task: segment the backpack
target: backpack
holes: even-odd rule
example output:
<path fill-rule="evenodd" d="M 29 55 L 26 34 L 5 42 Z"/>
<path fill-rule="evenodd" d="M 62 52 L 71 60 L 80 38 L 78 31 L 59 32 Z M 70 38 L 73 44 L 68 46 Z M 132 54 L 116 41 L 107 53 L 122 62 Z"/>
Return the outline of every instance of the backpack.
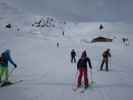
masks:
<path fill-rule="evenodd" d="M 0 57 L 0 64 L 3 64 L 5 62 L 3 57 L 1 55 Z"/>

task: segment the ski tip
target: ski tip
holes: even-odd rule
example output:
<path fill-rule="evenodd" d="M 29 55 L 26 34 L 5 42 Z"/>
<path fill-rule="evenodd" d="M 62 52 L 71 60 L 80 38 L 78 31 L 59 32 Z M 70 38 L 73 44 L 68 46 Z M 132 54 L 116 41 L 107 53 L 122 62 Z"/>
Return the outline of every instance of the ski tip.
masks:
<path fill-rule="evenodd" d="M 8 86 L 21 82 L 23 82 L 23 80 L 19 80 L 14 82 L 7 81 L 0 84 L 0 87 L 4 87 Z"/>
<path fill-rule="evenodd" d="M 9 81 L 5 82 L 3 82 L 0 86 L 0 87 L 9 86 L 7 85 L 12 85 L 13 83 Z"/>

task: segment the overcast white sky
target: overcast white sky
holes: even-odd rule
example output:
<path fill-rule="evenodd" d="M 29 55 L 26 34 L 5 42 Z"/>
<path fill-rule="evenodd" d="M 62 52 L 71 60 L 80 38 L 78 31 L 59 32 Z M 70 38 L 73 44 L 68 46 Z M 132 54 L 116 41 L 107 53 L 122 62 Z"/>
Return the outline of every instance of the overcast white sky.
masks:
<path fill-rule="evenodd" d="M 54 16 L 65 19 L 79 21 L 131 21 L 133 17 L 133 0 L 6 0 L 8 1 L 15 5 L 15 6 L 19 7 L 25 11 L 41 15 L 49 15 Z"/>

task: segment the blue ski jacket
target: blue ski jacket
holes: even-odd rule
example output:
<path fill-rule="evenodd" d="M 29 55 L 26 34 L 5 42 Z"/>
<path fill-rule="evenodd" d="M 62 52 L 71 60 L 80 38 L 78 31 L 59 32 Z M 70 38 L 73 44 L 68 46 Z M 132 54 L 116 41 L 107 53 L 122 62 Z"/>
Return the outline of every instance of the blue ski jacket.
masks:
<path fill-rule="evenodd" d="M 8 67 L 8 62 L 10 62 L 15 68 L 16 65 L 14 61 L 12 59 L 10 55 L 10 50 L 9 49 L 5 50 L 2 54 L 3 59 L 4 57 L 4 63 L 1 64 L 2 67 Z"/>

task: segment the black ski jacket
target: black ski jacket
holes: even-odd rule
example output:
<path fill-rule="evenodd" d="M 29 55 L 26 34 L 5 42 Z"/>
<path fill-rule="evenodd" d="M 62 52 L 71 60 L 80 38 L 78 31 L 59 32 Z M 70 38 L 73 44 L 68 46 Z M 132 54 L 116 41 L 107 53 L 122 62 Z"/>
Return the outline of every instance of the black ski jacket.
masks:
<path fill-rule="evenodd" d="M 78 61 L 77 65 L 77 69 L 83 68 L 87 68 L 87 61 L 91 70 L 92 69 L 91 62 L 89 58 L 90 57 L 83 57 L 85 58 L 80 58 Z"/>
<path fill-rule="evenodd" d="M 74 51 L 71 52 L 71 57 L 75 57 L 76 56 L 76 52 Z"/>

